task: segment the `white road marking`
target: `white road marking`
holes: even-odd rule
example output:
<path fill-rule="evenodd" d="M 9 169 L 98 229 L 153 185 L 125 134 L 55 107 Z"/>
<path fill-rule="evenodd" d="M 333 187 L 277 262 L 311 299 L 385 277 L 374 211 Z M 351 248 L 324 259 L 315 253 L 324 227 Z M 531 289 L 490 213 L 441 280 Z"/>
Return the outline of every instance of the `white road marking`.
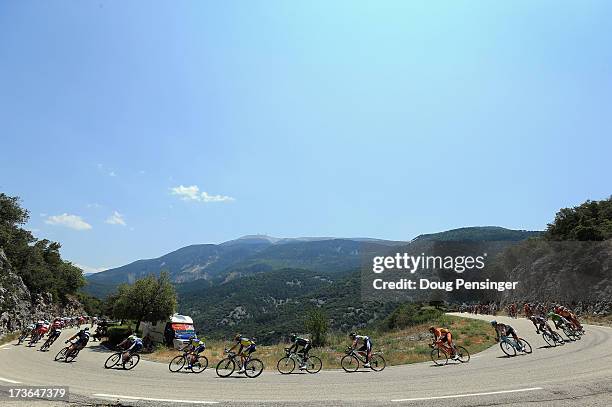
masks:
<path fill-rule="evenodd" d="M 1 381 L 14 384 L 19 384 L 22 382 L 11 380 L 12 379 L 8 379 L 0 377 L 0 381 Z"/>
<path fill-rule="evenodd" d="M 540 387 L 535 387 L 533 388 L 527 388 L 511 390 L 496 391 L 492 392 L 474 393 L 453 395 L 439 396 L 426 397 L 416 398 L 400 399 L 390 400 L 393 402 L 420 401 L 457 398 L 480 396 L 493 395 L 511 393 L 526 392 L 531 391 L 544 390 Z"/>
<path fill-rule="evenodd" d="M 170 399 L 154 398 L 142 397 L 128 396 L 108 394 L 93 394 L 94 397 L 109 399 L 139 400 L 146 401 L 151 401 L 170 402 L 179 403 L 202 404 L 217 404 L 220 402 L 212 401 L 204 401 L 190 400 Z"/>

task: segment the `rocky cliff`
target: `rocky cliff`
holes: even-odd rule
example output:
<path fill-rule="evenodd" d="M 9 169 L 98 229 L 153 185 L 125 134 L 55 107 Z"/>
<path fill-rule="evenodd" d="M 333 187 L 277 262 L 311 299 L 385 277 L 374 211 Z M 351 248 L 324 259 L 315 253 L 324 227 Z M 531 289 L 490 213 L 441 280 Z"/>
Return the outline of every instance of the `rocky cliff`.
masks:
<path fill-rule="evenodd" d="M 63 305 L 54 304 L 51 294 L 32 294 L 18 275 L 11 270 L 10 264 L 3 250 L 0 247 L 0 338 L 9 333 L 21 330 L 24 325 L 28 325 L 32 320 L 43 319 L 49 320 L 56 316 L 62 316 L 81 315 L 84 313 L 82 305 L 75 299 L 69 299 L 67 303 Z"/>

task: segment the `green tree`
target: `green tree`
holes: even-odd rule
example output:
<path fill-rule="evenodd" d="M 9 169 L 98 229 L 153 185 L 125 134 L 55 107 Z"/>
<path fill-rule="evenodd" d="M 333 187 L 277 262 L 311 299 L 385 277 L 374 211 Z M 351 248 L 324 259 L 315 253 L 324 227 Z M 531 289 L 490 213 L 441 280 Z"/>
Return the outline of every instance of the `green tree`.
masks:
<path fill-rule="evenodd" d="M 545 238 L 549 240 L 560 241 L 569 240 L 592 241 L 600 241 L 612 238 L 612 197 L 599 201 L 587 201 L 580 205 L 572 208 L 563 208 L 557 213 L 554 222 L 548 225 Z"/>
<path fill-rule="evenodd" d="M 136 321 L 136 328 L 137 332 L 142 321 L 155 323 L 155 322 L 166 319 L 175 312 L 177 304 L 177 299 L 175 290 L 166 272 L 162 272 L 159 277 L 150 275 L 135 281 L 133 285 L 123 284 L 118 287 L 117 295 L 113 297 L 113 316 L 123 319 L 130 319 Z"/>
<path fill-rule="evenodd" d="M 315 308 L 308 313 L 305 320 L 305 328 L 311 335 L 313 347 L 321 346 L 325 345 L 326 337 L 328 331 L 328 327 L 329 323 L 328 318 L 325 312 L 319 308 Z"/>
<path fill-rule="evenodd" d="M 10 197 L 0 192 L 0 245 L 10 262 L 12 270 L 21 277 L 25 284 L 32 293 L 39 293 L 48 292 L 52 294 L 54 301 L 65 301 L 69 295 L 75 294 L 86 283 L 81 269 L 62 259 L 59 251 L 62 245 L 45 239 L 38 240 L 28 231 L 22 228 L 29 218 L 29 212 L 20 206 L 20 201 L 18 197 Z"/>

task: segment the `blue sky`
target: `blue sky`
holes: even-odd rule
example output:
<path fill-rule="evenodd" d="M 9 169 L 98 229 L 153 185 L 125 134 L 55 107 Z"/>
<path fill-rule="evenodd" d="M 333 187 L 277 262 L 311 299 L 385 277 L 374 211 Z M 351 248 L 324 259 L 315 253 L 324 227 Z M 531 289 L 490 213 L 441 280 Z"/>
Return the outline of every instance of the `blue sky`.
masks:
<path fill-rule="evenodd" d="M 559 208 L 610 196 L 612 91 L 611 3 L 606 1 L 420 2 L 265 1 L 215 2 L 5 1 L 0 3 L 0 192 L 20 196 L 32 215 L 28 226 L 39 236 L 62 242 L 64 257 L 90 270 L 121 265 L 139 258 L 155 257 L 188 244 L 225 241 L 245 234 L 263 233 L 278 236 L 363 236 L 407 240 L 419 234 L 472 225 L 495 225 L 524 229 L 543 229 Z"/>

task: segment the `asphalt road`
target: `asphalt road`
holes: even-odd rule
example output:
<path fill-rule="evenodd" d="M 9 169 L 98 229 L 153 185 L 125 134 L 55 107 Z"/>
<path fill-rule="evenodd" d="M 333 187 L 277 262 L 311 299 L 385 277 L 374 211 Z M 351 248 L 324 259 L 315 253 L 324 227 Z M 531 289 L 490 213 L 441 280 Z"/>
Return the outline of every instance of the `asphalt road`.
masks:
<path fill-rule="evenodd" d="M 474 356 L 468 364 L 449 362 L 448 366 L 436 367 L 430 362 L 390 367 L 381 372 L 366 371 L 348 374 L 340 370 L 323 371 L 315 375 L 303 374 L 281 375 L 270 365 L 259 378 L 251 379 L 238 375 L 224 379 L 217 377 L 213 366 L 198 375 L 191 373 L 170 373 L 166 364 L 144 361 L 130 371 L 104 369 L 103 365 L 109 353 L 93 341 L 81 353 L 73 363 L 54 362 L 54 357 L 72 330 L 64 332 L 48 353 L 34 348 L 10 344 L 0 347 L 0 386 L 49 385 L 69 386 L 71 403 L 79 405 L 113 404 L 146 406 L 174 405 L 318 405 L 467 406 L 521 406 L 525 405 L 550 406 L 612 406 L 612 328 L 586 326 L 587 333 L 581 340 L 550 349 L 528 320 L 497 317 L 499 322 L 508 322 L 533 346 L 533 354 L 507 358 L 497 345 Z M 66 405 L 62 403 L 38 402 L 34 405 Z M 5 400 L 0 400 L 0 405 L 13 405 Z M 490 320 L 491 316 L 469 316 Z M 33 402 L 21 402 L 14 405 L 31 405 Z"/>

